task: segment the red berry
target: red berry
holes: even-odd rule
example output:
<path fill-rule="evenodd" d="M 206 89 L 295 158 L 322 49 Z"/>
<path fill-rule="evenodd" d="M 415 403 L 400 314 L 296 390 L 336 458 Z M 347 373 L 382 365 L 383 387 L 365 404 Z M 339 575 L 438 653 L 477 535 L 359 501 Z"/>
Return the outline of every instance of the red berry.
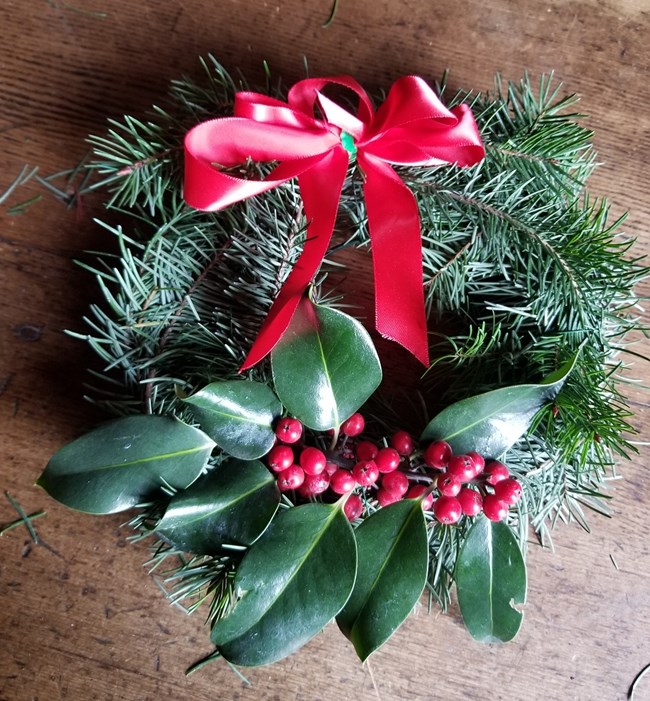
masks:
<path fill-rule="evenodd" d="M 320 475 L 325 469 L 327 461 L 325 454 L 317 448 L 313 447 L 308 447 L 303 449 L 300 455 L 300 464 L 307 475 Z"/>
<path fill-rule="evenodd" d="M 379 489 L 376 496 L 380 506 L 384 507 L 397 502 L 401 500 L 401 495 L 388 491 L 384 489 Z"/>
<path fill-rule="evenodd" d="M 483 472 L 487 483 L 493 486 L 499 482 L 509 477 L 509 470 L 506 465 L 498 461 L 494 460 L 487 463 Z"/>
<path fill-rule="evenodd" d="M 460 503 L 464 515 L 471 516 L 476 516 L 482 511 L 483 499 L 480 493 L 473 489 L 465 487 L 461 489 L 457 496 L 457 498 Z"/>
<path fill-rule="evenodd" d="M 447 472 L 458 477 L 461 482 L 469 482 L 475 477 L 475 460 L 469 455 L 454 455 L 449 461 L 447 468 Z"/>
<path fill-rule="evenodd" d="M 362 499 L 357 494 L 351 494 L 344 505 L 344 512 L 349 521 L 354 521 L 362 515 L 364 508 Z"/>
<path fill-rule="evenodd" d="M 517 503 L 521 497 L 522 493 L 522 488 L 520 483 L 514 478 L 508 478 L 498 482 L 494 487 L 494 492 L 495 496 L 509 505 L 513 505 Z"/>
<path fill-rule="evenodd" d="M 299 488 L 303 483 L 305 476 L 303 469 L 297 465 L 293 465 L 277 474 L 277 480 L 278 488 L 282 491 L 289 491 Z"/>
<path fill-rule="evenodd" d="M 487 518 L 493 521 L 502 521 L 507 516 L 508 510 L 508 505 L 493 494 L 487 494 L 483 500 L 483 512 Z"/>
<path fill-rule="evenodd" d="M 438 521 L 444 524 L 452 524 L 458 522 L 462 515 L 462 509 L 460 503 L 455 497 L 447 496 L 441 496 L 433 503 L 433 512 Z"/>
<path fill-rule="evenodd" d="M 377 464 L 372 460 L 364 460 L 366 461 L 361 461 L 355 464 L 352 471 L 352 475 L 358 484 L 365 487 L 374 484 L 377 480 L 379 476 L 379 470 Z"/>
<path fill-rule="evenodd" d="M 484 470 L 485 466 L 485 460 L 483 456 L 478 453 L 474 451 L 471 451 L 466 454 L 473 459 L 474 463 L 474 473 L 473 477 L 477 477 Z"/>
<path fill-rule="evenodd" d="M 275 445 L 269 452 L 267 456 L 267 465 L 275 472 L 279 472 L 293 465 L 294 461 L 294 454 L 292 448 L 286 445 Z"/>
<path fill-rule="evenodd" d="M 340 428 L 341 434 L 351 437 L 355 437 L 363 432 L 365 425 L 364 417 L 359 413 L 355 413 L 342 423 Z"/>
<path fill-rule="evenodd" d="M 416 484 L 411 487 L 406 494 L 406 498 L 412 499 L 416 499 L 421 497 L 429 489 L 426 485 Z M 422 506 L 425 511 L 429 511 L 432 509 L 433 501 L 433 494 L 429 493 L 422 501 Z"/>
<path fill-rule="evenodd" d="M 356 482 L 351 472 L 341 469 L 339 469 L 333 473 L 330 478 L 330 486 L 333 491 L 338 494 L 345 494 L 352 491 L 356 487 Z"/>
<path fill-rule="evenodd" d="M 299 490 L 302 496 L 309 496 L 321 494 L 328 489 L 330 482 L 329 476 L 324 472 L 321 474 L 306 474 L 304 481 Z"/>
<path fill-rule="evenodd" d="M 397 451 L 393 448 L 385 447 L 380 449 L 374 459 L 381 473 L 387 473 L 392 472 L 397 469 L 401 461 L 401 457 Z"/>
<path fill-rule="evenodd" d="M 462 483 L 458 476 L 446 473 L 442 473 L 438 478 L 437 483 L 438 490 L 442 496 L 450 497 L 454 497 L 461 491 Z"/>
<path fill-rule="evenodd" d="M 413 439 L 409 433 L 405 431 L 398 431 L 391 437 L 390 444 L 401 456 L 408 456 L 414 451 L 414 443 Z"/>
<path fill-rule="evenodd" d="M 381 487 L 383 490 L 391 492 L 401 497 L 408 491 L 409 483 L 407 476 L 402 472 L 398 471 L 394 471 L 389 473 L 384 474 L 381 481 Z"/>
<path fill-rule="evenodd" d="M 335 463 L 331 462 L 327 462 L 325 468 L 325 472 L 330 476 L 339 469 L 339 466 Z"/>
<path fill-rule="evenodd" d="M 296 443 L 301 438 L 303 428 L 301 422 L 294 418 L 286 417 L 279 421 L 275 429 L 275 434 L 280 441 L 284 443 L 291 444 Z"/>
<path fill-rule="evenodd" d="M 425 464 L 432 468 L 441 469 L 446 467 L 453 454 L 451 446 L 446 441 L 434 441 L 426 448 L 423 456 Z"/>
<path fill-rule="evenodd" d="M 357 460 L 362 461 L 373 460 L 377 454 L 379 449 L 375 444 L 370 441 L 360 441 L 355 448 L 355 453 Z"/>

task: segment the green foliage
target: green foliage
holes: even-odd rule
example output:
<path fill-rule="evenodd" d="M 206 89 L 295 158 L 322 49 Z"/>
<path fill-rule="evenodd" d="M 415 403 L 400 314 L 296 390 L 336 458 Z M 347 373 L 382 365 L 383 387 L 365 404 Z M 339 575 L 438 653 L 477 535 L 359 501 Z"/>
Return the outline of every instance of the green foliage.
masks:
<path fill-rule="evenodd" d="M 214 382 L 183 400 L 191 406 L 192 413 L 203 429 L 221 448 L 231 456 L 245 460 L 253 460 L 266 454 L 274 444 L 275 440 L 273 425 L 282 413 L 282 406 L 272 390 L 265 384 L 248 381 L 225 381 Z"/>
<path fill-rule="evenodd" d="M 63 447 L 51 458 L 37 483 L 54 498 L 71 508 L 94 514 L 105 514 L 123 511 L 160 494 L 162 489 L 185 489 L 206 469 L 214 444 L 206 434 L 171 417 L 153 416 L 133 416 L 114 420 L 95 429 Z"/>
<path fill-rule="evenodd" d="M 499 458 L 526 433 L 541 406 L 555 399 L 566 381 L 578 358 L 577 353 L 573 359 L 539 384 L 523 384 L 501 388 L 461 400 L 447 407 L 428 424 L 422 434 L 422 441 L 442 440 L 450 444 L 454 454 L 463 454 L 474 451 L 486 458 Z"/>
<path fill-rule="evenodd" d="M 378 510 L 357 528 L 356 535 L 359 560 L 357 578 L 350 598 L 336 619 L 340 629 L 353 644 L 359 658 L 364 661 L 377 649 L 388 640 L 411 612 L 419 600 L 425 585 L 428 566 L 428 539 L 421 501 L 408 499 Z"/>
<path fill-rule="evenodd" d="M 280 495 L 274 478 L 270 471 L 260 462 L 229 459 L 190 486 L 172 498 L 162 518 L 154 531 L 177 549 L 198 554 L 218 554 L 224 544 L 251 545 L 266 528 L 275 514 L 280 500 Z"/>
<path fill-rule="evenodd" d="M 212 639 L 222 656 L 234 664 L 252 666 L 267 664 L 282 658 L 299 648 L 321 630 L 340 610 L 348 599 L 356 578 L 357 556 L 354 535 L 340 505 L 308 504 L 281 512 L 262 536 L 250 549 L 237 570 L 235 585 L 239 598 L 232 612 L 215 624 L 212 631 Z"/>
<path fill-rule="evenodd" d="M 317 305 L 305 298 L 300 303 L 288 328 L 271 354 L 272 367 L 275 390 L 290 414 L 315 430 L 338 429 L 341 423 L 359 409 L 379 385 L 382 374 L 381 367 L 376 351 L 368 333 L 358 321 L 340 311 Z"/>
<path fill-rule="evenodd" d="M 494 523 L 480 515 L 469 530 L 459 554 L 455 575 L 459 604 L 464 623 L 473 637 L 482 642 L 507 642 L 516 636 L 524 616 L 514 605 L 525 603 L 527 582 L 525 564 L 516 539 L 508 526 L 502 522 Z"/>

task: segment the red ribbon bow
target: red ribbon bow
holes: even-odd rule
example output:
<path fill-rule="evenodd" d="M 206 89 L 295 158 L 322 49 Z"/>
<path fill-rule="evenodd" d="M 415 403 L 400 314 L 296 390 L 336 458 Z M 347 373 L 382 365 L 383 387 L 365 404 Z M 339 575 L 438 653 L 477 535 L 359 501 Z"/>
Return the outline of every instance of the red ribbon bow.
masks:
<path fill-rule="evenodd" d="M 403 77 L 393 84 L 385 101 L 375 113 L 367 93 L 352 77 L 339 77 L 301 80 L 290 89 L 287 103 L 253 92 L 236 93 L 233 117 L 210 120 L 196 126 L 185 136 L 185 201 L 198 210 L 215 211 L 273 188 L 297 176 L 308 227 L 306 241 L 301 254 L 271 308 L 241 370 L 254 366 L 272 350 L 289 324 L 299 302 L 323 260 L 331 239 L 350 155 L 354 152 L 362 174 L 374 268 L 376 328 L 382 335 L 403 345 L 424 364 L 428 366 L 428 346 L 422 275 L 422 259 L 419 212 L 415 198 L 390 165 L 435 165 L 449 163 L 465 166 L 475 165 L 485 156 L 479 132 L 469 107 L 463 104 L 448 110 L 424 81 L 416 76 Z M 264 180 L 241 179 L 219 169 L 244 164 L 249 158 L 256 162 L 280 161 Z M 328 83 L 350 88 L 360 99 L 356 116 L 321 94 Z M 316 103 L 325 119 L 313 116 Z"/>

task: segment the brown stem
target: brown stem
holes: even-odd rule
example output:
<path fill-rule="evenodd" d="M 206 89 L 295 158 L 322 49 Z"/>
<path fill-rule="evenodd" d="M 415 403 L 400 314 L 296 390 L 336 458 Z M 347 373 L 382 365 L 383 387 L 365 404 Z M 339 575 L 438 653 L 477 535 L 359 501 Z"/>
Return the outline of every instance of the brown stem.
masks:
<path fill-rule="evenodd" d="M 178 147 L 173 147 L 165 150 L 159 153 L 138 161 L 121 169 L 117 173 L 117 175 L 122 176 L 127 175 L 135 171 L 165 157 L 171 153 L 182 150 Z"/>
<path fill-rule="evenodd" d="M 511 215 L 483 202 L 454 191 L 440 188 L 435 184 L 429 182 L 428 186 L 455 200 L 475 208 L 480 209 L 502 220 L 507 222 L 515 228 L 537 241 L 557 262 L 569 280 L 577 295 L 580 296 L 581 290 L 575 279 L 572 271 L 569 265 L 555 248 L 550 244 L 533 229 L 527 226 Z"/>
<path fill-rule="evenodd" d="M 425 288 L 426 288 L 433 284 L 438 277 L 443 273 L 452 265 L 470 248 L 473 243 L 473 239 L 466 243 L 434 274 L 432 275 L 430 279 L 423 283 Z"/>
<path fill-rule="evenodd" d="M 294 241 L 297 236 L 300 229 L 300 223 L 303 213 L 303 207 L 302 200 L 299 200 L 287 244 L 286 252 L 282 259 L 276 278 L 277 286 L 276 295 L 282 285 L 281 281 L 286 271 L 290 266 L 289 260 Z"/>
<path fill-rule="evenodd" d="M 499 152 L 507 156 L 519 158 L 535 162 L 546 163 L 554 165 L 559 165 L 559 160 L 554 158 L 546 158 L 541 156 L 529 154 L 515 150 L 503 148 L 499 146 L 488 146 L 486 150 Z"/>

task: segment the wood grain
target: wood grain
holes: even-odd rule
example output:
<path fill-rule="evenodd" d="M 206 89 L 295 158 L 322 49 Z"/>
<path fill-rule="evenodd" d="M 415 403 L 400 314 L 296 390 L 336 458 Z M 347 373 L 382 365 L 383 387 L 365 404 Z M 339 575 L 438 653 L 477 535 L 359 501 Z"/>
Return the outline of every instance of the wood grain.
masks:
<path fill-rule="evenodd" d="M 648 447 L 622 465 L 611 520 L 593 516 L 590 535 L 575 526 L 557 528 L 554 552 L 531 546 L 529 599 L 522 633 L 512 645 L 482 647 L 470 641 L 455 612 L 442 617 L 419 610 L 366 667 L 358 664 L 345 641 L 332 625 L 300 652 L 272 667 L 248 670 L 249 688 L 221 663 L 185 679 L 184 668 L 211 649 L 200 616 L 189 618 L 169 607 L 141 565 L 148 555 L 143 546 L 127 544 L 118 517 L 95 518 L 67 512 L 32 485 L 51 453 L 95 419 L 82 397 L 89 350 L 62 333 L 65 328 L 78 329 L 93 292 L 91 282 L 71 262 L 82 250 L 102 245 L 105 238 L 92 223 L 93 202 L 75 213 L 46 198 L 18 217 L 0 206 L 0 483 L 29 511 L 48 511 L 35 525 L 50 548 L 31 545 L 23 528 L 0 537 L 0 701 L 103 701 L 232 700 L 297 701 L 496 699 L 624 699 L 634 677 L 650 660 L 650 548 L 647 533 L 650 490 L 646 473 Z M 650 13 L 646 0 L 438 0 L 342 0 L 333 26 L 323 29 L 331 2 L 166 0 L 157 3 L 99 0 L 0 0 L 0 192 L 27 163 L 39 165 L 45 174 L 72 166 L 86 151 L 85 134 L 103 132 L 106 117 L 140 112 L 161 99 L 170 77 L 199 71 L 197 57 L 212 52 L 231 69 L 239 66 L 250 77 L 260 76 L 263 59 L 289 81 L 302 75 L 305 55 L 312 74 L 352 73 L 368 86 L 380 86 L 407 72 L 434 79 L 449 67 L 451 87 L 489 88 L 497 71 L 507 79 L 554 70 L 569 92 L 579 92 L 603 165 L 591 180 L 593 193 L 610 197 L 614 216 L 629 211 L 625 231 L 638 238 L 636 253 L 647 253 L 650 243 L 650 164 Z M 647 392 L 650 368 L 640 361 L 633 368 L 640 385 L 628 389 L 641 442 L 647 441 L 650 418 Z M 13 520 L 15 513 L 0 493 L 0 524 Z M 639 684 L 636 700 L 650 699 L 650 678 Z M 37 188 L 27 185 L 8 205 L 37 194 Z"/>

